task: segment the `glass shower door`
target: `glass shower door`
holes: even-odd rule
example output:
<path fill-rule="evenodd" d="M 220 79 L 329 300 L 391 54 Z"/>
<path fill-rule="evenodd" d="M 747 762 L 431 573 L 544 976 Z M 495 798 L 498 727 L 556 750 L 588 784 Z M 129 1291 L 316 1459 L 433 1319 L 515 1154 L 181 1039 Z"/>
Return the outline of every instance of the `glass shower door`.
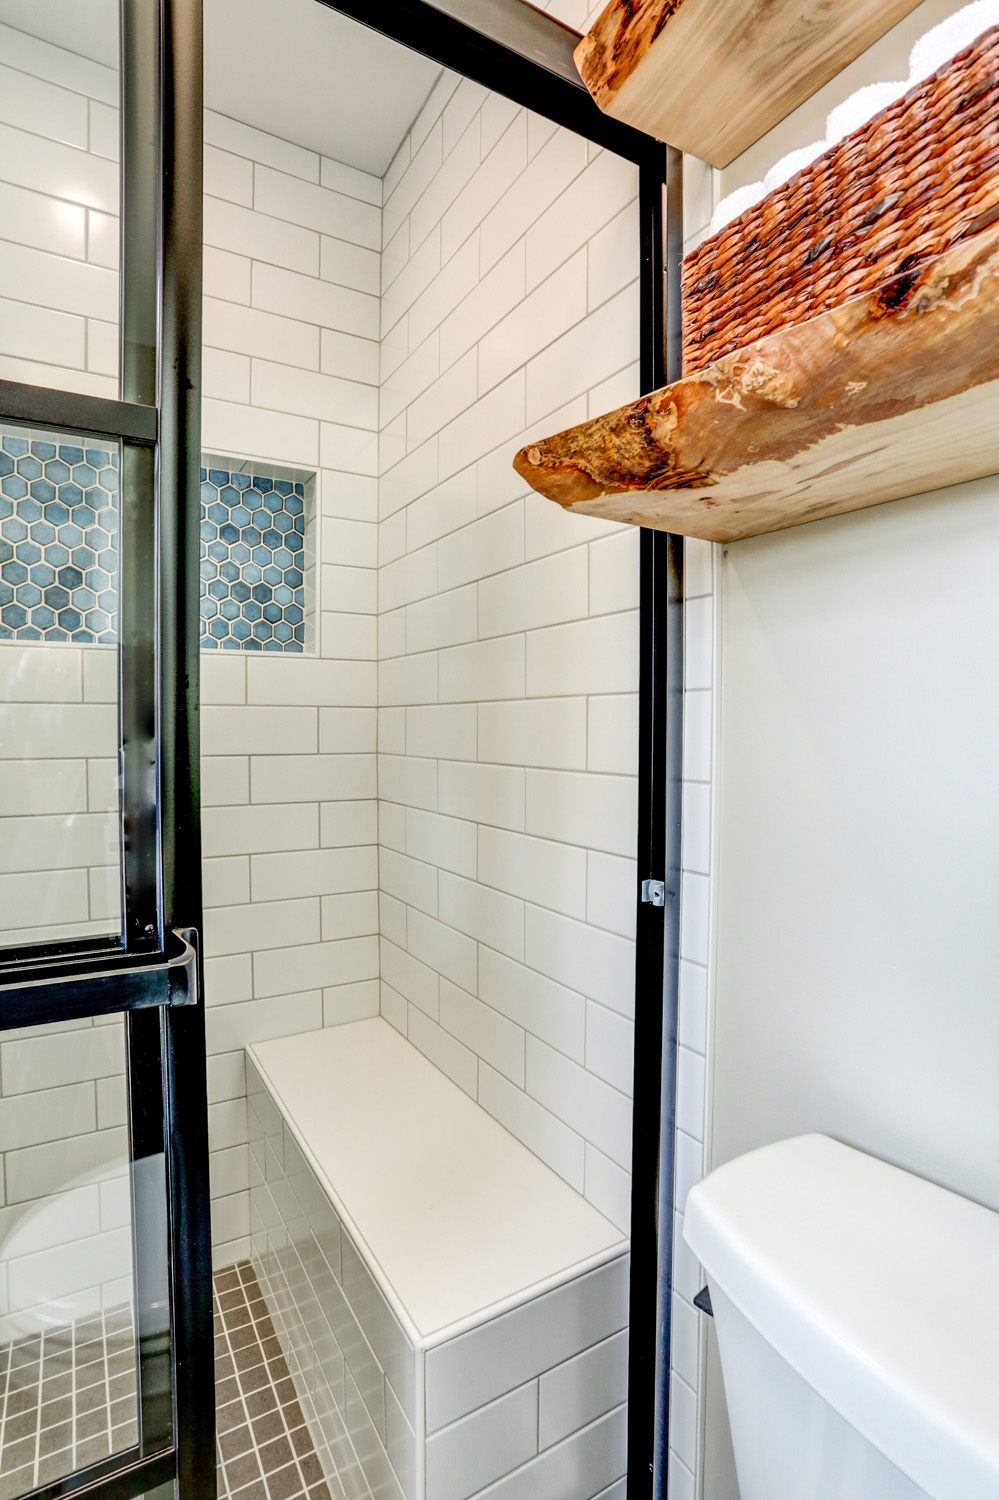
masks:
<path fill-rule="evenodd" d="M 201 921 L 197 738 L 201 125 L 199 2 L 187 0 L 0 0 L 0 963 L 0 1500 L 31 1496 L 212 1495 L 215 1471 L 204 1023 L 198 935 Z"/>

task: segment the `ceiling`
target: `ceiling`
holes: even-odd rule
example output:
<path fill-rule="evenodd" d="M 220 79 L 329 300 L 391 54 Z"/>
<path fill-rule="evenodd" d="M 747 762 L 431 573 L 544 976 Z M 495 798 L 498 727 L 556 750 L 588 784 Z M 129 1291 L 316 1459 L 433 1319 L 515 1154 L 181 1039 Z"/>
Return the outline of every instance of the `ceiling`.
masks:
<path fill-rule="evenodd" d="M 314 0 L 205 0 L 205 94 L 208 107 L 381 177 L 440 73 L 438 66 Z M 108 65 L 116 65 L 118 0 L 0 0 L 0 21 Z"/>

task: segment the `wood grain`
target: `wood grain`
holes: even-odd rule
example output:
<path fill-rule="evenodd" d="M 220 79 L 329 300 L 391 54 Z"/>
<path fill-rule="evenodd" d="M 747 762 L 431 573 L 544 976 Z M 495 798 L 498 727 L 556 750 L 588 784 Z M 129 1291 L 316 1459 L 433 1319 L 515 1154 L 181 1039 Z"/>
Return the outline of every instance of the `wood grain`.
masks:
<path fill-rule="evenodd" d="M 830 312 L 745 347 L 690 377 L 621 409 L 522 449 L 513 465 L 530 486 L 568 510 L 725 543 L 999 472 L 999 233 L 994 228 L 934 261 Z"/>
<path fill-rule="evenodd" d="M 611 0 L 576 51 L 577 68 L 598 105 L 608 114 L 722 168 L 831 79 L 919 4 L 919 0 Z"/>

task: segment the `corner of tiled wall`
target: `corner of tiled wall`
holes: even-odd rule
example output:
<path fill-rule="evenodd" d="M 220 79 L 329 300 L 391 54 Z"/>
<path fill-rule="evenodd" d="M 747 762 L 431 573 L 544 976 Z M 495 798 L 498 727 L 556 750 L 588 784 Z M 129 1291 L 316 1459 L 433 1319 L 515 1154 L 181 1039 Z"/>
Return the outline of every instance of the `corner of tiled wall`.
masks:
<path fill-rule="evenodd" d="M 376 610 L 378 352 L 382 181 L 210 111 L 206 115 L 204 447 L 209 452 L 317 473 L 319 630 L 298 654 L 203 653 L 203 773 L 210 1114 L 214 1238 L 217 1264 L 245 1257 L 249 1234 L 247 1130 L 243 1046 L 250 1041 L 378 1014 L 376 701 Z"/>

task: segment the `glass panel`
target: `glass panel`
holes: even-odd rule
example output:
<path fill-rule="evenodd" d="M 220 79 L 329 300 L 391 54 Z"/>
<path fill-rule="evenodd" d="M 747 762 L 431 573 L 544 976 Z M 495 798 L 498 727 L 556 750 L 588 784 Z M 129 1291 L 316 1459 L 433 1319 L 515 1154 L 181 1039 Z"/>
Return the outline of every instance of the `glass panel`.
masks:
<path fill-rule="evenodd" d="M 98 1022 L 83 1022 L 5 1033 L 0 1041 L 2 1153 L 7 1202 L 0 1212 L 0 1496 L 8 1500 L 137 1444 L 139 1428 L 135 1288 L 136 1235 L 133 1230 L 132 1171 L 126 1122 L 125 1025 L 121 1016 Z"/>
<path fill-rule="evenodd" d="M 0 378 L 112 397 L 118 394 L 119 114 L 119 0 L 0 0 L 0 288 Z"/>
<path fill-rule="evenodd" d="M 117 592 L 120 451 L 116 443 L 0 424 L 0 948 L 115 934 L 121 929 L 121 861 L 119 849 Z"/>

